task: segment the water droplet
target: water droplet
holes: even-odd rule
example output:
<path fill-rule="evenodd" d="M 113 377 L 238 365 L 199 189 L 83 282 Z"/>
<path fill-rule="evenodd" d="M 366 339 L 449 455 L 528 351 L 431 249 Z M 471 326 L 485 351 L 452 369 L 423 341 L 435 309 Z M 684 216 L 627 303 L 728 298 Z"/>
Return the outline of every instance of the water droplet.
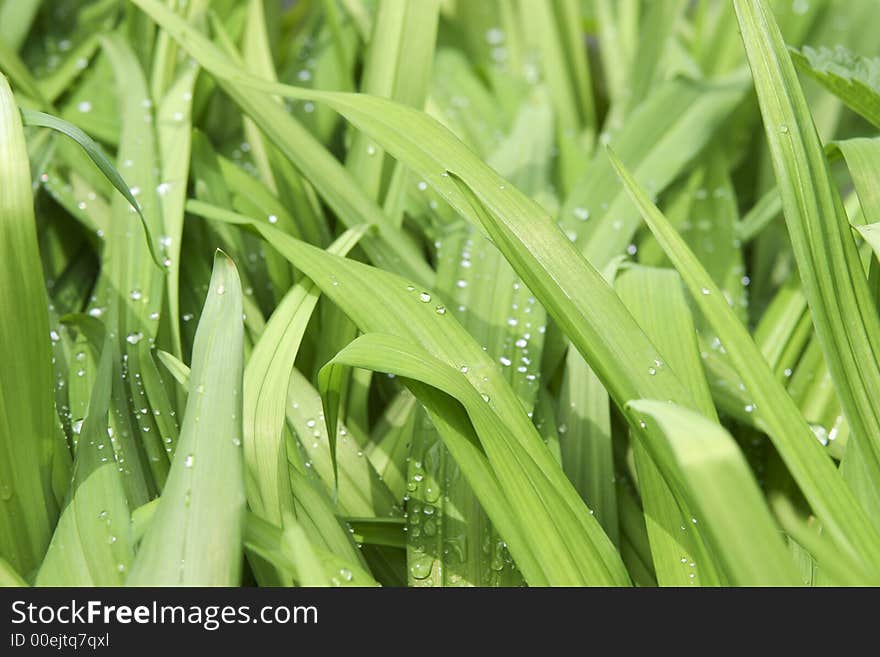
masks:
<path fill-rule="evenodd" d="M 81 113 L 89 113 L 92 109 L 92 105 L 90 101 L 85 100 L 80 102 L 77 106 L 77 110 Z"/>
<path fill-rule="evenodd" d="M 501 28 L 497 27 L 492 27 L 487 30 L 485 34 L 485 39 L 488 44 L 493 45 L 499 45 L 504 42 L 505 38 L 504 32 Z"/>
<path fill-rule="evenodd" d="M 447 311 L 444 305 L 437 305 L 435 309 L 437 314 L 441 315 L 445 315 Z"/>
<path fill-rule="evenodd" d="M 417 188 L 421 191 L 423 191 L 427 190 L 428 185 L 425 181 L 421 181 L 417 184 Z"/>
<path fill-rule="evenodd" d="M 509 358 L 503 356 L 499 358 L 499 362 L 504 366 L 506 367 L 510 366 L 512 362 Z"/>
<path fill-rule="evenodd" d="M 704 287 L 702 288 L 701 289 L 701 293 L 704 295 L 708 295 L 710 294 L 710 290 L 708 288 Z"/>
<path fill-rule="evenodd" d="M 225 294 L 226 289 L 224 285 L 223 284 L 219 284 L 216 289 L 216 294 L 221 295 Z"/>
<path fill-rule="evenodd" d="M 130 293 L 129 295 L 131 299 L 136 301 L 141 299 L 142 297 L 142 292 L 138 289 L 133 289 Z"/>
<path fill-rule="evenodd" d="M 810 427 L 814 435 L 820 443 L 824 446 L 828 445 L 829 441 L 829 435 L 827 429 L 823 426 L 819 424 L 810 424 Z"/>
<path fill-rule="evenodd" d="M 649 367 L 648 370 L 649 375 L 652 375 L 650 376 L 656 375 L 657 370 L 653 367 Z"/>
<path fill-rule="evenodd" d="M 590 217 L 590 212 L 588 209 L 581 207 L 576 207 L 573 212 L 574 216 L 581 221 L 587 221 Z"/>
<path fill-rule="evenodd" d="M 193 454 L 189 454 L 185 457 L 184 462 L 184 466 L 187 468 L 192 468 L 194 464 L 194 456 Z"/>
<path fill-rule="evenodd" d="M 126 336 L 126 340 L 128 343 L 133 345 L 138 343 L 142 340 L 144 336 L 141 332 L 135 332 Z"/>
<path fill-rule="evenodd" d="M 430 294 L 429 294 L 425 292 L 421 292 L 419 296 L 420 301 L 424 302 L 425 303 L 430 302 L 431 298 Z"/>
<path fill-rule="evenodd" d="M 809 0 L 793 0 L 792 5 L 792 12 L 797 15 L 801 16 L 806 14 L 810 10 L 810 5 Z"/>
<path fill-rule="evenodd" d="M 459 369 L 460 372 L 465 374 L 469 371 L 469 367 L 466 365 L 462 365 Z"/>
<path fill-rule="evenodd" d="M 413 559 L 409 567 L 410 573 L 414 579 L 425 579 L 429 577 L 431 573 L 433 565 L 433 558 L 428 555 L 423 555 Z"/>
<path fill-rule="evenodd" d="M 748 413 L 752 413 L 755 409 L 755 405 L 751 404 L 746 404 L 744 407 L 745 412 Z"/>
<path fill-rule="evenodd" d="M 483 401 L 488 403 L 490 400 L 490 396 L 484 393 L 481 393 L 481 397 L 483 400 Z"/>
<path fill-rule="evenodd" d="M 781 124 L 779 129 L 782 134 L 787 134 L 789 133 L 789 129 L 787 125 L 783 124 Z"/>
<path fill-rule="evenodd" d="M 340 576 L 346 581 L 350 581 L 353 579 L 353 575 L 352 571 L 346 568 L 341 568 L 339 572 Z"/>

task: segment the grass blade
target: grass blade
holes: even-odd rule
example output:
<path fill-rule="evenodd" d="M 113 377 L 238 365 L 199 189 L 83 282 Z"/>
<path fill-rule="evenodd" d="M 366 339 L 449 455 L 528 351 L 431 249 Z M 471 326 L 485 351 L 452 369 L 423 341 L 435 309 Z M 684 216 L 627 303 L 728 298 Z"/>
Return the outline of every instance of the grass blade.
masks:
<path fill-rule="evenodd" d="M 29 573 L 38 565 L 46 549 L 58 511 L 50 496 L 48 464 L 43 456 L 54 432 L 53 384 L 46 291 L 43 281 L 31 190 L 31 176 L 20 113 L 6 78 L 0 74 L 0 197 L 0 307 L 9 321 L 0 322 L 0 358 L 5 366 L 0 382 L 0 515 L 0 555 L 18 572 Z"/>
<path fill-rule="evenodd" d="M 137 586 L 151 585 L 230 586 L 239 584 L 245 499 L 241 450 L 242 324 L 241 290 L 235 266 L 223 253 L 217 253 L 207 298 L 196 335 L 189 395 L 179 444 L 161 500 L 132 565 L 127 584 Z"/>

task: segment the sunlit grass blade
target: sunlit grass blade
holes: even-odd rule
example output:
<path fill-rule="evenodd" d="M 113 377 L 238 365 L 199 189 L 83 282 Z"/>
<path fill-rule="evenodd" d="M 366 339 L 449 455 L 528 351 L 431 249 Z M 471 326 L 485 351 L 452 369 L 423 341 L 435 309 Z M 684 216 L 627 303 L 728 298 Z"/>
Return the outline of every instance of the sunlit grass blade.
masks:
<path fill-rule="evenodd" d="M 0 558 L 0 587 L 27 587 L 28 583 L 19 575 L 5 559 Z"/>

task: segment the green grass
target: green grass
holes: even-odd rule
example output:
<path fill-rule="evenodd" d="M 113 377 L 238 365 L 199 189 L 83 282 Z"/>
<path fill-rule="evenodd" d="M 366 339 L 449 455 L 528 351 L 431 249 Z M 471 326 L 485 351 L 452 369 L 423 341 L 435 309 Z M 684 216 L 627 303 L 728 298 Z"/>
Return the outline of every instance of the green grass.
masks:
<path fill-rule="evenodd" d="M 875 0 L 549 0 L 542 2 L 439 0 L 188 0 L 0 0 L 0 401 L 0 584 L 15 586 L 774 586 L 877 585 L 880 574 L 880 51 L 875 35 L 880 9 Z"/>

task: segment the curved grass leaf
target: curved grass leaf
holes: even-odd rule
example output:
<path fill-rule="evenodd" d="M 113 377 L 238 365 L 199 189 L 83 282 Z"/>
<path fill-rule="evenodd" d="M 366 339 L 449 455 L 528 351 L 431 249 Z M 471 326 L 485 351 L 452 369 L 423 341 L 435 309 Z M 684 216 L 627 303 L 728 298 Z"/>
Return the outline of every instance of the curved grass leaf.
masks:
<path fill-rule="evenodd" d="M 153 237 L 140 205 L 132 194 L 131 189 L 107 157 L 100 145 L 79 128 L 71 123 L 60 118 L 41 112 L 22 108 L 21 112 L 25 125 L 35 127 L 42 127 L 54 130 L 70 138 L 80 146 L 89 158 L 113 186 L 129 203 L 140 218 L 148 248 L 155 264 L 159 267 L 163 266 L 155 249 Z"/>
<path fill-rule="evenodd" d="M 556 527 L 569 535 L 573 528 L 562 526 L 561 517 L 550 508 L 543 511 L 525 511 L 543 498 L 545 504 L 558 503 L 534 471 L 534 467 L 515 452 L 511 461 L 499 449 L 503 440 L 496 413 L 485 393 L 478 392 L 455 368 L 432 356 L 418 344 L 407 344 L 406 340 L 380 333 L 366 333 L 346 347 L 331 363 L 379 370 L 423 382 L 453 397 L 463 405 L 498 476 L 498 483 L 510 500 L 512 509 L 521 508 L 528 516 L 528 526 L 523 526 L 523 534 L 540 533 L 542 545 L 531 545 L 535 553 L 546 556 L 542 562 L 550 584 L 570 585 L 578 581 L 576 573 L 580 572 L 584 583 L 596 585 L 605 582 L 622 583 L 620 571 L 615 572 L 602 560 L 604 555 L 595 548 L 584 552 L 576 566 L 571 560 L 576 558 L 571 543 L 567 550 L 564 543 L 553 544 L 548 541 L 547 522 L 556 515 Z M 511 543 L 503 525 L 499 524 L 499 529 L 508 542 L 515 559 L 521 548 Z M 522 468 L 522 475 L 517 475 L 513 481 L 520 479 L 514 487 L 509 480 L 510 473 L 517 468 Z M 463 472 L 468 473 L 468 466 L 459 460 Z M 479 496 L 481 486 L 471 482 Z M 448 443 L 454 457 L 457 450 Z M 531 574 L 523 568 L 527 580 Z M 494 522 L 493 510 L 487 509 Z M 418 562 L 410 567 L 419 568 Z"/>

